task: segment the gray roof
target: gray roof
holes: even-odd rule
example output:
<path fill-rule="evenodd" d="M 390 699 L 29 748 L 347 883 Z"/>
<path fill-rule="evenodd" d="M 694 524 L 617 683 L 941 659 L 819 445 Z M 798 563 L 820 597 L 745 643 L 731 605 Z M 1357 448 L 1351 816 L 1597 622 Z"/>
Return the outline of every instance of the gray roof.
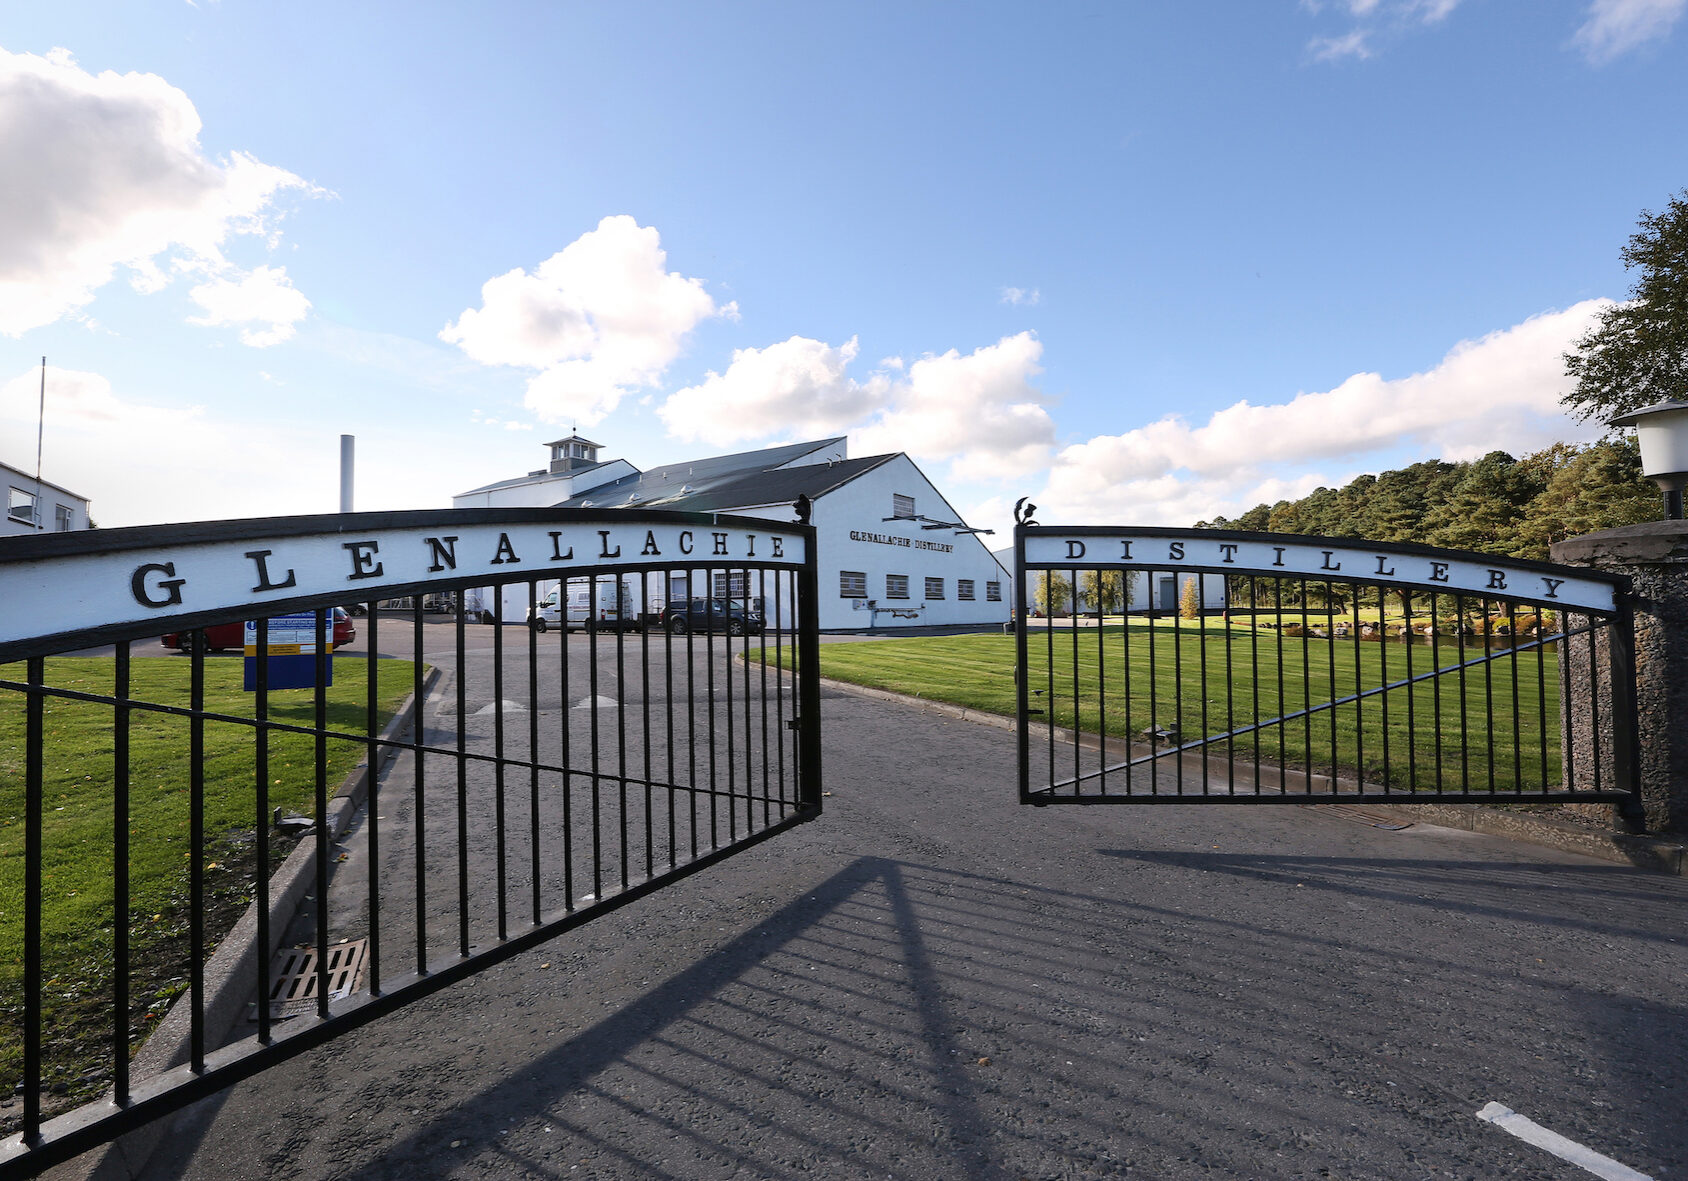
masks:
<path fill-rule="evenodd" d="M 819 446 L 811 443 L 782 458 L 780 453 L 793 449 L 782 448 L 679 465 L 604 484 L 560 503 L 557 507 L 628 507 L 678 509 L 708 512 L 793 502 L 800 494 L 815 498 L 896 457 L 890 454 L 791 467 L 778 466 Z M 755 456 L 757 463 L 711 469 L 725 460 L 743 460 Z"/>
<path fill-rule="evenodd" d="M 481 486 L 456 495 L 467 496 L 549 479 L 568 479 L 618 461 L 610 460 L 593 464 L 580 466 L 569 469 L 566 473 L 553 473 L 546 469 L 539 469 L 518 477 L 508 478 Z"/>

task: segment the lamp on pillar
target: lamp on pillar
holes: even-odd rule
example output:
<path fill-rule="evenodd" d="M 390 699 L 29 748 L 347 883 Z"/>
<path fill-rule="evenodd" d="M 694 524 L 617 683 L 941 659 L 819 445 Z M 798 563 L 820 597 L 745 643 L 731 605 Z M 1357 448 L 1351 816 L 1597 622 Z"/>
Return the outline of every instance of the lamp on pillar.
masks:
<path fill-rule="evenodd" d="M 1688 401 L 1671 401 L 1654 405 L 1611 419 L 1608 424 L 1615 427 L 1632 427 L 1637 430 L 1643 474 L 1657 484 L 1663 492 L 1668 520 L 1684 519 L 1683 491 L 1688 487 Z"/>

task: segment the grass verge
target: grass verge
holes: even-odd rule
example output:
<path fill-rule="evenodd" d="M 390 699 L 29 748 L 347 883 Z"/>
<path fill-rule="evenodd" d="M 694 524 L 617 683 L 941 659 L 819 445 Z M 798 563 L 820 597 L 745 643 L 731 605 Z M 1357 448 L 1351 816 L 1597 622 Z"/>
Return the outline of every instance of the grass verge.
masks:
<path fill-rule="evenodd" d="M 114 704 L 48 696 L 43 709 L 43 1055 L 45 1082 L 73 1097 L 95 1093 L 108 1083 L 114 1031 L 110 1003 L 114 975 Z M 190 770 L 190 719 L 165 711 L 189 706 L 189 660 L 151 657 L 132 661 L 129 699 L 147 705 L 131 710 L 128 839 L 131 1004 L 126 1029 L 132 1053 L 189 981 Z M 205 660 L 204 710 L 230 718 L 205 722 L 203 740 L 207 957 L 252 899 L 256 881 L 257 767 L 253 695 L 242 690 L 242 660 Z M 0 1012 L 0 1083 L 9 1091 L 22 1074 L 25 696 L 0 686 Z M 378 716 L 366 716 L 367 660 L 337 659 L 328 699 L 328 728 L 361 737 L 371 724 L 378 734 L 409 691 L 413 665 L 380 660 Z M 268 806 L 309 815 L 315 813 L 315 739 L 308 734 L 271 733 L 268 738 Z M 58 689 L 109 699 L 115 687 L 112 659 L 65 657 L 46 661 L 46 684 Z M 269 720 L 297 727 L 315 725 L 314 694 L 301 690 L 270 693 Z M 326 777 L 331 793 L 366 753 L 362 742 L 339 739 L 327 742 Z M 23 682 L 23 665 L 0 665 L 0 681 Z M 271 841 L 272 869 L 290 851 Z"/>

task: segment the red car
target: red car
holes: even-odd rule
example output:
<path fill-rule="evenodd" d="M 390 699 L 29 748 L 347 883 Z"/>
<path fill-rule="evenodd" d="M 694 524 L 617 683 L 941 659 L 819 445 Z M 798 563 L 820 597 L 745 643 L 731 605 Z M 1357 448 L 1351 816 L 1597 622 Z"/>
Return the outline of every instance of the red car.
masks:
<path fill-rule="evenodd" d="M 203 628 L 205 650 L 214 653 L 230 649 L 245 650 L 245 622 L 229 622 Z M 344 608 L 332 608 L 333 647 L 337 649 L 352 643 L 356 638 L 356 629 Z M 165 634 L 161 639 L 162 646 L 188 652 L 192 631 Z"/>

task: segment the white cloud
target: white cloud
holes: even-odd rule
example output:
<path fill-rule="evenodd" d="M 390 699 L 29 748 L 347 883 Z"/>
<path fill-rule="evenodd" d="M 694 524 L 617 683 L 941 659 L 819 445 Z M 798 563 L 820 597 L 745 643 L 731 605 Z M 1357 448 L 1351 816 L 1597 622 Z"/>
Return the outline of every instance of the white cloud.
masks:
<path fill-rule="evenodd" d="M 1651 40 L 1666 37 L 1688 9 L 1688 0 L 1591 0 L 1585 22 L 1576 32 L 1573 39 L 1592 63 L 1604 64 Z"/>
<path fill-rule="evenodd" d="M 528 385 L 526 405 L 543 420 L 589 426 L 604 419 L 630 390 L 655 384 L 679 352 L 688 333 L 706 317 L 737 315 L 736 303 L 718 308 L 700 280 L 665 271 L 666 256 L 655 228 L 638 226 L 632 216 L 611 216 L 529 272 L 519 268 L 488 280 L 482 287 L 482 307 L 467 309 L 439 335 L 480 363 L 538 370 Z"/>
<path fill-rule="evenodd" d="M 844 372 L 859 352 L 855 337 L 838 348 L 815 340 L 795 336 L 762 349 L 737 349 L 725 373 L 710 372 L 702 383 L 677 391 L 657 409 L 670 434 L 687 441 L 698 440 L 717 445 L 781 434 L 803 437 L 829 435 L 862 422 L 883 405 L 890 386 L 883 378 L 857 384 Z"/>
<path fill-rule="evenodd" d="M 852 449 L 863 454 L 904 450 L 922 461 L 950 461 L 950 475 L 959 480 L 1023 476 L 1046 465 L 1055 438 L 1054 423 L 1045 407 L 1046 397 L 1031 381 L 1040 371 L 1042 344 L 1032 332 L 1023 332 L 961 356 L 956 350 L 916 360 L 888 394 L 886 406 L 874 421 L 852 433 Z"/>
<path fill-rule="evenodd" d="M 0 334 L 15 336 L 78 311 L 124 266 L 138 290 L 158 290 L 178 271 L 210 275 L 230 269 L 221 251 L 230 235 L 256 234 L 273 240 L 276 196 L 286 189 L 317 191 L 293 174 L 238 152 L 221 160 L 208 159 L 197 142 L 202 122 L 187 95 L 155 75 L 84 72 L 64 49 L 43 56 L 0 52 L 0 159 L 9 161 L 0 201 Z"/>
<path fill-rule="evenodd" d="M 296 323 L 306 315 L 311 305 L 309 300 L 293 286 L 284 268 L 261 266 L 237 280 L 218 277 L 192 289 L 190 296 L 207 313 L 202 317 L 191 318 L 190 323 L 210 326 L 241 324 L 240 339 L 252 347 L 268 347 L 294 336 Z"/>
<path fill-rule="evenodd" d="M 1335 61 L 1348 58 L 1364 60 L 1375 56 L 1377 40 L 1401 35 L 1442 22 L 1460 4 L 1462 0 L 1341 0 L 1335 7 L 1354 23 L 1352 28 L 1340 34 L 1316 37 L 1308 42 L 1308 51 L 1316 61 Z M 1304 0 L 1302 7 L 1316 16 L 1321 15 L 1327 6 L 1314 0 Z"/>
<path fill-rule="evenodd" d="M 1286 403 L 1258 406 L 1243 401 L 1219 411 L 1198 427 L 1172 416 L 1119 435 L 1097 437 L 1059 452 L 1038 502 L 1046 504 L 1045 520 L 1079 523 L 1129 520 L 1144 523 L 1187 524 L 1219 514 L 1234 515 L 1257 503 L 1302 495 L 1314 487 L 1348 480 L 1304 470 L 1306 465 L 1337 460 L 1347 469 L 1363 463 L 1363 456 L 1408 444 L 1448 460 L 1472 459 L 1498 447 L 1516 455 L 1589 433 L 1565 415 L 1559 403 L 1565 387 L 1561 356 L 1610 301 L 1591 300 L 1455 346 L 1432 370 L 1388 380 L 1375 373 L 1356 374 L 1329 391 L 1300 394 Z"/>
<path fill-rule="evenodd" d="M 670 433 L 719 445 L 771 437 L 811 437 L 848 431 L 854 455 L 905 451 L 924 461 L 952 461 L 951 474 L 959 479 L 1022 476 L 1046 465 L 1054 442 L 1054 424 L 1033 381 L 1043 347 L 1032 332 L 1024 332 L 964 355 L 954 350 L 908 362 L 890 358 L 862 382 L 845 372 L 859 351 L 855 338 L 838 347 L 798 336 L 763 349 L 738 349 L 725 373 L 710 373 L 702 384 L 677 391 L 657 409 Z"/>
<path fill-rule="evenodd" d="M 1001 289 L 1000 302 L 1013 306 L 1033 306 L 1040 302 L 1041 294 L 1039 289 L 1024 289 L 1016 287 L 1005 287 Z"/>

